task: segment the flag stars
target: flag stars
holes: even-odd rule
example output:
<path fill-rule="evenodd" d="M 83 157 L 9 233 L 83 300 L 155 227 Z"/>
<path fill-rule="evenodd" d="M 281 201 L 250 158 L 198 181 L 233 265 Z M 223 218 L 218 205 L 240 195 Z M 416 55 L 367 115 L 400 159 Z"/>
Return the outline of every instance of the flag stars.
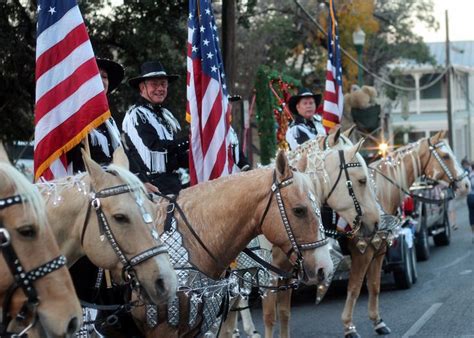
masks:
<path fill-rule="evenodd" d="M 208 52 L 210 53 L 207 53 L 207 57 L 208 59 L 212 59 L 214 55 L 212 52 Z"/>
<path fill-rule="evenodd" d="M 210 15 L 211 13 L 210 9 L 206 9 L 205 12 L 207 15 Z"/>
<path fill-rule="evenodd" d="M 194 53 L 198 51 L 198 49 L 194 44 L 192 47 L 192 52 L 194 52 Z"/>
<path fill-rule="evenodd" d="M 203 41 L 204 46 L 209 46 L 210 41 L 206 39 L 204 40 Z"/>
<path fill-rule="evenodd" d="M 200 27 L 200 31 L 201 33 L 205 32 L 205 27 L 201 25 Z"/>
<path fill-rule="evenodd" d="M 55 13 L 56 13 L 55 7 L 49 7 L 51 8 L 47 11 L 52 15 Z"/>
<path fill-rule="evenodd" d="M 37 12 L 40 12 L 41 10 L 41 6 L 39 3 L 37 7 Z"/>
<path fill-rule="evenodd" d="M 217 67 L 216 66 L 212 66 L 211 69 L 212 72 L 217 72 Z"/>
<path fill-rule="evenodd" d="M 193 15 L 191 12 L 189 15 L 189 16 L 190 21 L 193 17 Z"/>

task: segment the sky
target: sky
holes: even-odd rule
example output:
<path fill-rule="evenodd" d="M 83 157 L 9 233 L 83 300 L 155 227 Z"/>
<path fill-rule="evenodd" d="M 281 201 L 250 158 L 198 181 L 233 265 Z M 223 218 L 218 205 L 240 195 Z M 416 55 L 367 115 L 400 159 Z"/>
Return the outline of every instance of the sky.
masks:
<path fill-rule="evenodd" d="M 474 0 L 433 0 L 435 6 L 434 11 L 435 17 L 439 23 L 439 27 L 438 31 L 431 31 L 419 23 L 414 29 L 415 32 L 423 37 L 426 42 L 435 42 L 444 41 L 446 37 L 445 24 L 445 10 L 448 9 L 449 19 L 449 28 L 450 40 L 457 41 L 474 40 L 474 22 L 473 18 L 474 12 Z"/>

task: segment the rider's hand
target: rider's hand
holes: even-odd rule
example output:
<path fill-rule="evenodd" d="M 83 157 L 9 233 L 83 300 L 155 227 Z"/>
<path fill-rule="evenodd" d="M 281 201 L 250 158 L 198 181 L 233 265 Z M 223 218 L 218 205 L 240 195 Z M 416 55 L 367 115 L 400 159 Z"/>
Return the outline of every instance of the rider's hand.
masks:
<path fill-rule="evenodd" d="M 159 193 L 159 189 L 154 185 L 148 182 L 145 182 L 144 185 L 147 190 L 148 193 Z"/>

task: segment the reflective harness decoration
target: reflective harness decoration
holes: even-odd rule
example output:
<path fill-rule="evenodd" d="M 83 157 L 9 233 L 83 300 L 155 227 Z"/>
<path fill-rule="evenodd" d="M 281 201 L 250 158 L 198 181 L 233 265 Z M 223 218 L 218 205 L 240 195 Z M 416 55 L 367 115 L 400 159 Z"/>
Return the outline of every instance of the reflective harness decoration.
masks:
<path fill-rule="evenodd" d="M 83 245 L 84 238 L 87 228 L 91 208 L 95 209 L 97 217 L 101 242 L 106 237 L 112 248 L 119 259 L 123 266 L 122 271 L 122 277 L 126 283 L 131 283 L 133 288 L 138 289 L 140 285 L 135 272 L 134 267 L 157 255 L 169 253 L 163 244 L 152 247 L 142 252 L 131 258 L 127 258 L 117 241 L 102 209 L 101 203 L 100 199 L 127 193 L 133 192 L 141 188 L 133 188 L 125 184 L 103 189 L 98 192 L 91 191 L 90 196 L 91 200 L 88 207 L 84 224 L 81 236 L 81 245 Z M 145 209 L 143 205 L 143 200 L 141 196 L 137 194 L 136 202 L 140 209 L 144 222 L 148 224 L 154 223 L 152 217 Z M 152 228 L 151 233 L 154 239 L 158 241 L 158 233 Z"/>
<path fill-rule="evenodd" d="M 66 258 L 61 255 L 42 265 L 27 272 L 22 265 L 13 247 L 9 231 L 5 228 L 4 224 L 0 222 L 0 250 L 14 278 L 14 282 L 8 289 L 3 304 L 3 308 L 2 321 L 0 325 L 0 337 L 27 337 L 26 332 L 35 325 L 37 318 L 36 311 L 40 301 L 36 290 L 33 284 L 35 281 L 53 272 L 66 265 Z M 24 322 L 28 318 L 28 314 L 32 314 L 32 321 L 19 333 L 12 333 L 7 331 L 8 325 L 12 319 L 10 315 L 10 308 L 14 293 L 20 287 L 27 297 L 15 319 L 20 322 Z M 20 204 L 27 202 L 19 195 L 0 199 L 0 210 L 7 208 L 13 205 Z"/>
<path fill-rule="evenodd" d="M 326 199 L 326 205 L 328 200 L 335 190 L 340 180 L 344 171 L 346 181 L 345 184 L 348 190 L 349 195 L 352 199 L 357 214 L 353 222 L 352 230 L 345 232 L 344 235 L 348 237 L 352 237 L 356 233 L 358 232 L 361 226 L 361 218 L 363 214 L 361 209 L 360 204 L 356 196 L 353 188 L 353 184 L 351 180 L 348 172 L 348 168 L 362 167 L 362 163 L 356 162 L 346 163 L 343 150 L 339 150 L 338 152 L 340 160 L 339 172 L 336 180 Z M 336 232 L 334 233 L 330 230 L 326 230 L 327 233 L 333 235 L 340 235 L 340 232 Z"/>

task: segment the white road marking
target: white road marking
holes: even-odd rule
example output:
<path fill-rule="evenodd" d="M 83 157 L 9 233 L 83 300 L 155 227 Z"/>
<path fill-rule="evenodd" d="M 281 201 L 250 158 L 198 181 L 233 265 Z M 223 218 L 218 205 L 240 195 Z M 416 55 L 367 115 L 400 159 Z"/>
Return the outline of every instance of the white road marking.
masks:
<path fill-rule="evenodd" d="M 435 270 L 437 271 L 446 269 L 454 266 L 458 264 L 462 261 L 470 256 L 471 256 L 472 253 L 470 251 L 463 255 L 464 256 L 459 257 L 450 263 L 443 266 L 438 267 L 433 270 Z"/>
<path fill-rule="evenodd" d="M 466 275 L 472 273 L 472 270 L 468 269 L 469 270 L 465 270 L 459 273 L 461 275 Z"/>
<path fill-rule="evenodd" d="M 435 303 L 413 324 L 412 327 L 401 337 L 404 338 L 409 338 L 407 337 L 415 336 L 418 332 L 424 325 L 437 311 L 442 305 L 444 303 Z"/>

